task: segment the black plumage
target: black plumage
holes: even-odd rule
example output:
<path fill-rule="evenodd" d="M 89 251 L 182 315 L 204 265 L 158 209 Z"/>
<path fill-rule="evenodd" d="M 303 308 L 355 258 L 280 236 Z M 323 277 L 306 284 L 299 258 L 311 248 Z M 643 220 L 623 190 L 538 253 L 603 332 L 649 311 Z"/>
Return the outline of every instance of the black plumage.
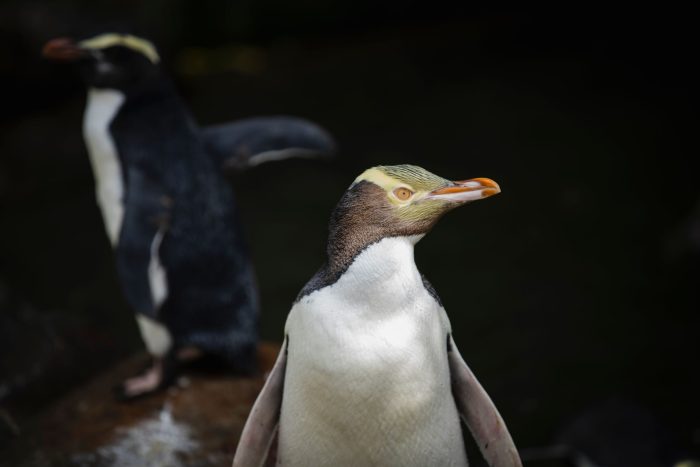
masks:
<path fill-rule="evenodd" d="M 321 156 L 331 154 L 335 148 L 333 140 L 324 129 L 303 119 L 292 117 L 255 118 L 200 129 L 179 97 L 174 87 L 158 66 L 158 55 L 151 43 L 134 36 L 107 33 L 79 43 L 66 39 L 54 39 L 45 46 L 44 55 L 52 59 L 76 63 L 88 89 L 115 91 L 122 101 L 108 125 L 109 143 L 115 147 L 121 173 L 123 216 L 117 238 L 113 240 L 118 274 L 127 300 L 136 312 L 166 327 L 171 341 L 166 355 L 157 355 L 159 388 L 171 380 L 178 350 L 193 346 L 210 355 L 221 357 L 239 372 L 249 373 L 255 369 L 258 314 L 258 300 L 253 269 L 232 192 L 224 176 L 224 168 L 242 169 L 270 160 L 299 156 Z M 157 300 L 152 274 L 155 266 L 164 272 L 166 290 Z"/>
<path fill-rule="evenodd" d="M 115 253 L 119 275 L 127 298 L 135 310 L 163 322 L 171 332 L 176 346 L 195 345 L 203 350 L 224 356 L 242 370 L 251 371 L 254 361 L 258 308 L 252 267 L 235 206 L 232 192 L 215 161 L 208 157 L 196 126 L 169 83 L 164 80 L 154 80 L 152 88 L 140 89 L 139 95 L 129 96 L 110 127 L 125 172 L 125 216 Z M 152 241 L 159 229 L 164 232 L 158 255 L 167 275 L 168 296 L 157 310 L 152 301 L 148 278 Z"/>

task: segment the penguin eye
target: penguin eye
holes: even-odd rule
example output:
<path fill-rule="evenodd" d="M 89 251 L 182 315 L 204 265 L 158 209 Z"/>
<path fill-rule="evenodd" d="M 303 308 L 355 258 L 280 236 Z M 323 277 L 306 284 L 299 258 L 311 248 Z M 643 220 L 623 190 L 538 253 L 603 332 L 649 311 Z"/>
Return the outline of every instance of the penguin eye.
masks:
<path fill-rule="evenodd" d="M 410 199 L 413 194 L 413 192 L 407 188 L 403 187 L 399 187 L 394 190 L 393 193 L 399 200 L 404 201 Z"/>

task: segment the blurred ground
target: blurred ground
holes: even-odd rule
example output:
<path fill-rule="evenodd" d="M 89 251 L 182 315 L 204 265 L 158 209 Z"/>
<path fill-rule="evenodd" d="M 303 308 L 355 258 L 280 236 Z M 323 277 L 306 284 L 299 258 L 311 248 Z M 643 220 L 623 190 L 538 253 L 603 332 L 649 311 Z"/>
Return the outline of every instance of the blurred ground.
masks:
<path fill-rule="evenodd" d="M 117 402 L 111 395 L 111 388 L 124 378 L 131 376 L 140 370 L 147 358 L 143 353 L 129 359 L 63 398 L 22 430 L 14 445 L 0 453 L 0 465 L 19 467 L 40 466 L 121 467 L 146 465 L 156 467 L 227 467 L 231 465 L 237 441 L 251 407 L 264 381 L 263 374 L 256 378 L 236 378 L 219 374 L 189 374 L 182 377 L 180 385 L 165 392 L 132 402 Z M 270 371 L 279 350 L 279 345 L 266 343 L 260 349 L 261 372 Z"/>
<path fill-rule="evenodd" d="M 199 9 L 174 1 L 168 11 L 128 5 L 142 30 L 150 31 L 164 51 L 164 62 L 199 122 L 206 124 L 259 114 L 296 114 L 320 122 L 336 135 L 342 152 L 336 162 L 287 161 L 231 176 L 255 259 L 263 303 L 262 336 L 280 341 L 285 316 L 295 295 L 321 263 L 328 215 L 342 192 L 363 169 L 381 163 L 415 163 L 448 178 L 491 177 L 503 187 L 502 195 L 451 213 L 417 246 L 417 263 L 436 288 L 449 312 L 460 349 L 503 413 L 520 447 L 548 444 L 573 415 L 593 403 L 616 395 L 650 408 L 686 447 L 700 448 L 700 380 L 696 366 L 700 348 L 700 249 L 695 226 L 700 192 L 693 160 L 697 154 L 694 57 L 697 41 L 690 15 L 652 11 L 575 11 L 552 15 L 454 11 L 411 2 L 393 10 L 366 5 L 323 7 L 314 2 L 297 5 L 306 15 L 272 3 L 239 3 L 219 15 L 214 2 L 197 2 Z M 0 405 L 21 428 L 57 398 L 140 348 L 136 325 L 119 292 L 107 239 L 94 201 L 92 179 L 80 133 L 84 91 L 69 72 L 38 60 L 40 45 L 50 37 L 95 29 L 121 7 L 115 3 L 101 13 L 79 1 L 64 9 L 41 2 L 9 2 L 2 5 L 0 51 L 11 58 L 2 61 L 0 133 Z M 0 443 L 15 444 L 13 429 L 0 422 Z"/>

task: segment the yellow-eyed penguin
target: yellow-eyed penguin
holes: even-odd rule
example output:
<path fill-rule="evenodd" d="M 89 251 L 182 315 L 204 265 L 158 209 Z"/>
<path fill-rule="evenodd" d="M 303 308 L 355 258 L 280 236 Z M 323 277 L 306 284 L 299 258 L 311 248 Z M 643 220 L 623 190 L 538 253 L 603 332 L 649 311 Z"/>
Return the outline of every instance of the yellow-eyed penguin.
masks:
<path fill-rule="evenodd" d="M 288 316 L 283 347 L 275 365 L 253 407 L 243 431 L 233 463 L 235 467 L 263 466 L 273 441 L 277 439 L 277 466 L 467 466 L 467 461 L 460 419 L 466 423 L 490 467 L 517 467 L 522 463 L 504 422 L 489 397 L 462 358 L 453 340 L 450 321 L 435 291 L 418 270 L 414 261 L 414 245 L 428 232 L 442 215 L 455 207 L 499 193 L 499 185 L 487 178 L 451 182 L 414 165 L 377 166 L 362 173 L 344 194 L 331 216 L 326 263 L 301 291 Z"/>

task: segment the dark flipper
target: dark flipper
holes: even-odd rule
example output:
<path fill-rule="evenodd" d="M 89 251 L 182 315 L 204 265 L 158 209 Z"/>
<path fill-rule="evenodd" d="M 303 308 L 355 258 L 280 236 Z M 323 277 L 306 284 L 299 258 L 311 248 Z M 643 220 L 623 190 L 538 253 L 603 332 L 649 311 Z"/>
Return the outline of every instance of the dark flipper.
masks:
<path fill-rule="evenodd" d="M 333 155 L 336 149 L 335 142 L 328 132 L 316 124 L 301 118 L 283 116 L 251 118 L 202 128 L 200 134 L 209 154 L 223 167 L 228 169 L 243 170 L 270 161 L 296 157 L 325 157 Z"/>
<path fill-rule="evenodd" d="M 157 318 L 158 304 L 153 302 L 153 292 L 150 287 L 149 274 L 149 266 L 151 262 L 154 244 L 157 234 L 161 232 L 160 242 L 167 229 L 172 202 L 164 189 L 154 180 L 136 168 L 130 168 L 127 173 L 127 190 L 126 208 L 118 244 L 116 246 L 116 266 L 124 294 L 134 311 L 141 313 L 151 318 Z"/>
<path fill-rule="evenodd" d="M 233 467 L 260 467 L 264 466 L 276 433 L 279 420 L 283 393 L 287 354 L 288 339 L 285 339 L 277 359 L 249 415 L 240 438 L 233 462 Z"/>
<path fill-rule="evenodd" d="M 490 467 L 523 467 L 517 450 L 502 418 L 491 400 L 463 359 L 450 335 L 448 339 L 448 356 L 452 385 L 453 395 L 462 418 L 470 430 L 482 454 Z"/>

